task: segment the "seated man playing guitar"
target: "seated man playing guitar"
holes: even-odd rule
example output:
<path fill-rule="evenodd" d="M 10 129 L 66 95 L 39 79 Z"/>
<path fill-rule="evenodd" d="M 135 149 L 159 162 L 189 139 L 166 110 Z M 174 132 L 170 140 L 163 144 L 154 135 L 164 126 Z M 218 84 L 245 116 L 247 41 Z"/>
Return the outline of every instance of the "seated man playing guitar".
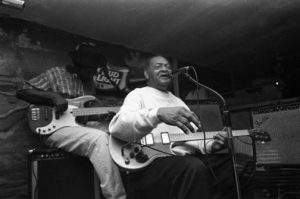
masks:
<path fill-rule="evenodd" d="M 95 94 L 92 76 L 96 73 L 97 67 L 106 67 L 106 58 L 99 53 L 95 45 L 91 43 L 81 43 L 76 50 L 69 52 L 73 62 L 73 66 L 61 67 L 54 67 L 49 69 L 45 72 L 30 80 L 27 87 L 17 92 L 17 97 L 35 105 L 41 105 L 48 106 L 48 108 L 36 107 L 31 108 L 31 118 L 28 119 L 35 124 L 31 124 L 31 128 L 37 133 L 44 136 L 47 145 L 55 147 L 83 156 L 88 157 L 93 165 L 99 179 L 102 192 L 106 199 L 125 199 L 126 196 L 118 168 L 113 162 L 108 151 L 108 136 L 106 132 L 99 129 L 76 125 L 73 116 L 90 114 L 91 110 L 84 110 L 78 109 L 74 110 L 70 109 L 71 104 L 76 105 L 71 107 L 82 106 L 88 100 L 93 99 L 92 96 L 86 97 L 85 95 Z M 93 108 L 95 113 L 97 113 L 97 108 Z M 51 112 L 53 106 L 55 114 Z"/>
<path fill-rule="evenodd" d="M 227 134 L 224 132 L 219 132 L 205 142 L 202 140 L 192 140 L 173 144 L 170 153 L 178 155 L 177 157 L 172 155 L 151 159 L 151 154 L 145 153 L 146 149 L 153 149 L 153 151 L 166 152 L 154 147 L 157 140 L 162 140 L 162 143 L 167 143 L 173 134 L 191 135 L 196 134 L 195 129 L 200 128 L 201 125 L 197 115 L 190 111 L 186 104 L 167 90 L 172 80 L 172 70 L 168 60 L 161 56 L 154 56 L 149 59 L 146 65 L 144 74 L 148 80 L 146 87 L 136 89 L 130 92 L 126 97 L 120 110 L 111 121 L 109 126 L 109 130 L 111 134 L 110 151 L 115 162 L 119 162 L 119 166 L 123 167 L 130 170 L 131 164 L 133 167 L 128 175 L 127 186 L 127 197 L 137 199 L 211 199 L 216 196 L 223 199 L 226 198 L 235 199 L 234 181 L 231 167 L 230 156 L 226 154 L 213 155 L 213 153 L 225 147 Z M 133 145 L 146 136 L 142 143 L 149 142 L 149 148 L 142 144 L 140 148 Z M 114 151 L 114 145 L 119 145 L 119 151 Z M 143 168 L 138 166 L 138 163 L 147 165 Z M 112 153 L 120 154 L 118 159 L 113 157 L 118 155 Z M 170 137 L 164 133 L 170 133 Z M 153 137 L 147 137 L 150 133 Z M 131 152 L 126 153 L 127 149 Z M 114 138 L 121 141 L 115 141 Z M 210 154 L 207 156 L 202 154 Z"/>

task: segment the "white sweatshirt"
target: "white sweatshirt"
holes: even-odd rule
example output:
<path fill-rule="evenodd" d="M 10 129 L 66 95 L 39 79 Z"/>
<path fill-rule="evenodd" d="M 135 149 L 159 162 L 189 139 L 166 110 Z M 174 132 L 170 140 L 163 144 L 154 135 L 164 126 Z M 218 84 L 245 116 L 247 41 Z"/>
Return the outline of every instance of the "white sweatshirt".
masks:
<path fill-rule="evenodd" d="M 176 134 L 180 133 L 185 134 L 182 130 L 176 126 L 171 126 L 166 124 L 162 122 L 158 119 L 157 114 L 158 108 L 163 107 L 170 107 L 181 106 L 189 109 L 187 105 L 179 98 L 174 95 L 170 92 L 166 93 L 151 87 L 145 87 L 141 88 L 138 88 L 130 92 L 126 97 L 122 106 L 120 110 L 114 117 L 111 121 L 109 127 L 109 131 L 113 136 L 125 141 L 132 142 L 138 141 L 149 133 L 152 133 L 155 141 L 160 138 L 160 132 L 167 132 L 170 134 Z M 201 139 L 196 141 L 189 141 L 182 145 L 173 148 L 173 152 L 179 155 L 191 154 L 197 151 L 204 153 L 204 143 Z M 206 143 L 211 143 L 209 139 Z"/>

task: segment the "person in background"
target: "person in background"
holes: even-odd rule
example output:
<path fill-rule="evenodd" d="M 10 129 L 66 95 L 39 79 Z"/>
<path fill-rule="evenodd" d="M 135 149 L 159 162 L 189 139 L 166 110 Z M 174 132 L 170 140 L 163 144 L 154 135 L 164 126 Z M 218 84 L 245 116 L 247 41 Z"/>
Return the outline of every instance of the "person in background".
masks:
<path fill-rule="evenodd" d="M 105 57 L 99 52 L 96 46 L 92 43 L 83 42 L 77 46 L 75 50 L 71 51 L 70 54 L 73 64 L 65 67 L 54 67 L 29 80 L 26 86 L 17 92 L 17 97 L 30 103 L 55 107 L 56 113 L 58 119 L 68 108 L 68 101 L 65 99 L 73 99 L 82 96 L 95 94 L 95 88 L 93 84 L 93 77 L 98 67 L 106 67 L 107 61 Z M 47 136 L 44 136 L 45 143 L 52 147 L 56 147 L 75 154 L 89 158 L 96 172 L 99 179 L 102 192 L 106 199 L 125 199 L 126 195 L 118 168 L 113 162 L 108 151 L 108 133 L 99 129 L 89 127 L 89 122 L 87 118 L 84 118 L 85 126 L 64 127 Z M 93 121 L 93 126 L 95 121 Z"/>
<path fill-rule="evenodd" d="M 157 158 L 145 168 L 139 171 L 129 173 L 127 177 L 126 189 L 128 198 L 133 199 L 190 199 L 235 198 L 234 181 L 230 158 L 227 154 L 212 154 L 226 147 L 226 132 L 218 133 L 214 138 L 205 141 L 201 140 L 197 140 L 180 143 L 174 143 L 171 150 L 177 155 Z M 169 87 L 172 81 L 172 68 L 167 59 L 162 56 L 158 55 L 149 58 L 144 71 L 144 75 L 148 79 L 146 87 L 141 88 L 137 88 L 129 93 L 126 97 L 120 110 L 112 119 L 109 126 L 109 131 L 113 137 L 128 142 L 136 142 L 151 132 L 155 140 L 161 132 L 189 134 L 195 132 L 201 125 L 200 121 L 196 114 L 192 112 L 184 102 L 169 91 Z"/>

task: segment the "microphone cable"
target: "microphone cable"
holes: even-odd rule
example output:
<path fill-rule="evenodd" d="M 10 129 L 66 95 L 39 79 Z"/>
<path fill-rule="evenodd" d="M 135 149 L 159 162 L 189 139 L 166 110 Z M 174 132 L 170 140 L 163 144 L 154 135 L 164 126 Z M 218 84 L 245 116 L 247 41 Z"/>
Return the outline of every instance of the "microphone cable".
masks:
<path fill-rule="evenodd" d="M 200 128 L 201 130 L 199 133 L 202 131 L 203 135 L 204 149 L 205 154 L 204 154 L 207 160 L 209 169 L 211 173 L 215 179 L 216 181 L 220 181 L 219 180 L 216 175 L 211 166 L 211 163 L 207 152 L 206 141 L 207 140 L 206 135 L 205 125 L 201 123 Z M 200 109 L 200 95 L 199 91 L 200 85 L 196 84 L 197 104 L 196 104 Z M 199 82 L 197 72 L 193 66 L 188 67 L 191 68 L 194 74 L 195 78 L 196 81 Z M 201 122 L 201 116 L 200 111 L 198 116 L 200 121 Z"/>

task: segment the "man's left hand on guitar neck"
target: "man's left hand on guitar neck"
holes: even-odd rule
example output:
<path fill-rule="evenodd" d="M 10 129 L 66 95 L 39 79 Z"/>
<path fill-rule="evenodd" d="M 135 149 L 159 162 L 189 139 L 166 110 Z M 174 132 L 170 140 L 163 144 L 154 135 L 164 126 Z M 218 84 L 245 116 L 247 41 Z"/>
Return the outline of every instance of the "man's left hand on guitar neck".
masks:
<path fill-rule="evenodd" d="M 224 130 L 220 132 L 214 136 L 213 141 L 207 143 L 206 146 L 206 151 L 209 153 L 213 153 L 219 151 L 223 149 L 227 146 L 227 132 L 223 129 Z"/>

